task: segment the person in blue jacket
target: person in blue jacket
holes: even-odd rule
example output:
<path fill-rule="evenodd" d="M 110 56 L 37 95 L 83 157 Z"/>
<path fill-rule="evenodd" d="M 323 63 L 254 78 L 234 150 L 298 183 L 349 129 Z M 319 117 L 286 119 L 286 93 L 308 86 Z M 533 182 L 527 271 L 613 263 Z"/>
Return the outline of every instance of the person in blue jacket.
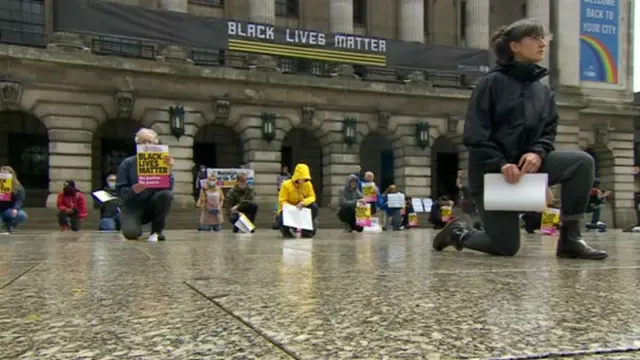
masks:
<path fill-rule="evenodd" d="M 0 216 L 5 229 L 6 233 L 11 233 L 16 226 L 27 219 L 27 214 L 22 208 L 26 196 L 24 187 L 21 185 L 13 168 L 9 166 L 4 166 L 0 168 L 0 173 L 12 175 L 12 181 L 10 191 L 11 196 L 9 201 L 0 201 Z"/>
<path fill-rule="evenodd" d="M 379 199 L 378 205 L 381 210 L 385 211 L 387 218 L 384 225 L 383 230 L 387 230 L 392 229 L 396 231 L 402 230 L 402 208 L 389 208 L 388 203 L 388 195 L 400 193 L 397 188 L 396 185 L 392 184 L 387 188 L 381 196 L 379 194 Z"/>

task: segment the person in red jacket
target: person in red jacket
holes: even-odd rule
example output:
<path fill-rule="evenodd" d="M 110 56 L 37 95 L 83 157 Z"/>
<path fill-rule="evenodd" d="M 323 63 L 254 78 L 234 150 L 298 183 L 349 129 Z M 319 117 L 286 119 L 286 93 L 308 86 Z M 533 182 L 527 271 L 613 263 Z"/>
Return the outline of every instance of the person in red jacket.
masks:
<path fill-rule="evenodd" d="M 64 183 L 63 191 L 59 193 L 57 198 L 58 220 L 62 231 L 66 231 L 70 228 L 73 231 L 78 231 L 82 222 L 87 216 L 87 208 L 85 199 L 83 193 L 77 189 L 73 180 L 69 180 Z"/>

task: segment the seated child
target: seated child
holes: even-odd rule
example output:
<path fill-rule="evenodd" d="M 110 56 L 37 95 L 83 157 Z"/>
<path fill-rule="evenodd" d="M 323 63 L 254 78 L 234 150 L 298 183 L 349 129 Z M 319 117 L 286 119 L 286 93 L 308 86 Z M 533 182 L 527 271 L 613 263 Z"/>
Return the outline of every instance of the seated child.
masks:
<path fill-rule="evenodd" d="M 380 208 L 385 211 L 386 215 L 386 220 L 384 225 L 383 230 L 394 229 L 392 230 L 396 231 L 402 230 L 402 207 L 392 208 L 389 207 L 388 198 L 390 194 L 401 194 L 397 189 L 396 185 L 392 184 L 387 188 L 381 196 Z"/>
<path fill-rule="evenodd" d="M 433 225 L 433 229 L 443 229 L 447 222 L 453 219 L 451 212 L 454 204 L 452 200 L 450 200 L 448 196 L 443 195 L 437 200 L 433 202 L 430 214 L 429 220 Z M 443 213 L 448 211 L 448 214 Z"/>
<path fill-rule="evenodd" d="M 224 196 L 221 188 L 217 184 L 216 176 L 210 175 L 201 190 L 197 205 L 202 209 L 200 218 L 199 231 L 220 231 L 223 220 L 222 206 L 224 201 Z"/>

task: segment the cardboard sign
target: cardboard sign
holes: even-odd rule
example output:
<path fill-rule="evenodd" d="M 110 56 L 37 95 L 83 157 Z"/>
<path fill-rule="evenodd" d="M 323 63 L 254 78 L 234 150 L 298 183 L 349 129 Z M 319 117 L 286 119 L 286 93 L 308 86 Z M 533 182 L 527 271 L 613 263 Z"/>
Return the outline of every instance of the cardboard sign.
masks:
<path fill-rule="evenodd" d="M 452 218 L 452 207 L 450 206 L 441 206 L 441 221 L 447 223 L 445 222 L 449 222 Z"/>
<path fill-rule="evenodd" d="M 558 232 L 557 227 L 560 221 L 560 210 L 553 208 L 547 208 L 542 214 L 541 222 L 541 226 L 540 230 L 542 234 L 552 236 L 556 236 Z"/>
<path fill-rule="evenodd" d="M 169 147 L 166 145 L 137 145 L 137 164 L 138 182 L 144 185 L 148 188 L 155 189 L 165 189 L 170 187 L 170 180 L 171 174 L 169 166 L 165 160 L 169 155 Z"/>
<path fill-rule="evenodd" d="M 371 226 L 371 205 L 369 204 L 366 204 L 362 205 L 357 205 L 355 211 L 356 221 L 356 225 L 359 226 L 366 227 Z"/>
<path fill-rule="evenodd" d="M 6 173 L 0 173 L 0 201 L 11 201 L 12 197 L 12 174 Z"/>
<path fill-rule="evenodd" d="M 365 202 L 369 203 L 373 203 L 377 202 L 377 189 L 375 183 L 371 182 L 367 183 L 363 183 L 362 185 L 362 189 L 364 200 Z"/>
<path fill-rule="evenodd" d="M 413 212 L 408 214 L 408 226 L 411 227 L 417 227 L 418 225 L 418 218 L 417 213 Z"/>
<path fill-rule="evenodd" d="M 242 173 L 246 176 L 248 185 L 253 186 L 255 174 L 253 169 L 233 168 L 207 168 L 207 175 L 209 176 L 214 175 L 217 181 L 217 185 L 222 188 L 231 188 L 236 185 L 237 179 L 238 174 Z"/>

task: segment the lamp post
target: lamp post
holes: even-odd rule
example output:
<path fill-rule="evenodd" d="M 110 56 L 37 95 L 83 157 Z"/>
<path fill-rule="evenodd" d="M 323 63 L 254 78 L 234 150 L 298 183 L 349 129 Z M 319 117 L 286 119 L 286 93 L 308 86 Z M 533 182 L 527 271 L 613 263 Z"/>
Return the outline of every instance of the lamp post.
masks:
<path fill-rule="evenodd" d="M 262 124 L 262 135 L 263 139 L 269 143 L 275 139 L 276 131 L 276 122 L 275 124 L 276 115 L 273 113 L 267 113 L 265 112 L 261 114 Z"/>
<path fill-rule="evenodd" d="M 416 125 L 416 138 L 418 146 L 419 146 L 423 149 L 424 149 L 429 146 L 430 140 L 430 127 L 429 123 L 425 122 L 421 122 Z"/>
<path fill-rule="evenodd" d="M 170 132 L 177 140 L 185 134 L 185 114 L 184 107 L 181 106 L 169 107 L 170 123 Z"/>
<path fill-rule="evenodd" d="M 351 117 L 343 118 L 343 124 L 342 129 L 344 142 L 349 146 L 355 144 L 357 137 L 357 120 Z"/>

